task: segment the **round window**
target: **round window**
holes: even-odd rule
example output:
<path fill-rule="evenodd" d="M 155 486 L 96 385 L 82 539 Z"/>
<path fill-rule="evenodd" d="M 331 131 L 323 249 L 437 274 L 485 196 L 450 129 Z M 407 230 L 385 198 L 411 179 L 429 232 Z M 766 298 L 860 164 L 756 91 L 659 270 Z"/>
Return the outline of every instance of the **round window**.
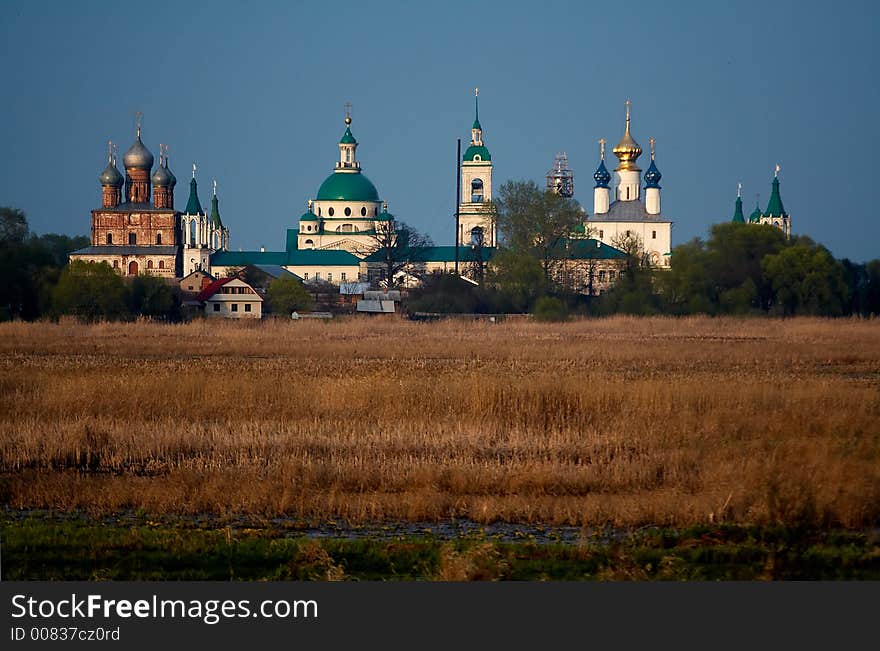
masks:
<path fill-rule="evenodd" d="M 351 209 L 350 207 L 346 207 L 344 210 L 345 217 L 346 216 L 350 216 L 351 214 Z"/>
<path fill-rule="evenodd" d="M 333 217 L 334 215 L 334 210 L 331 206 L 328 210 L 328 213 L 330 217 Z"/>
<path fill-rule="evenodd" d="M 362 207 L 361 209 L 361 213 L 362 217 L 365 217 L 367 213 L 367 211 L 366 207 Z"/>
<path fill-rule="evenodd" d="M 474 155 L 473 159 L 476 163 L 477 162 L 481 161 L 481 156 L 479 155 Z"/>

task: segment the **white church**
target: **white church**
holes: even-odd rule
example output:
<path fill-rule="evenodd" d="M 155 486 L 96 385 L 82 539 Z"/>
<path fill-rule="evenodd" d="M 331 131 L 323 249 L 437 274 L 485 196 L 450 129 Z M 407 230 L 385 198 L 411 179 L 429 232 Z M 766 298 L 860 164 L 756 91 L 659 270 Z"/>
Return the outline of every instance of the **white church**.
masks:
<path fill-rule="evenodd" d="M 642 153 L 642 149 L 631 134 L 630 101 L 626 101 L 625 134 L 612 151 L 619 161 L 612 177 L 605 165 L 605 139 L 600 139 L 600 164 L 593 177 L 595 181 L 593 213 L 585 221 L 585 233 L 610 246 L 618 246 L 624 238 L 637 238 L 647 260 L 653 267 L 666 268 L 670 267 L 672 222 L 661 213 L 660 184 L 661 174 L 655 164 L 655 140 L 650 138 L 651 152 L 650 166 L 644 175 L 644 197 L 642 191 L 642 174 L 637 162 Z M 613 181 L 613 202 L 612 189 L 609 184 Z"/>

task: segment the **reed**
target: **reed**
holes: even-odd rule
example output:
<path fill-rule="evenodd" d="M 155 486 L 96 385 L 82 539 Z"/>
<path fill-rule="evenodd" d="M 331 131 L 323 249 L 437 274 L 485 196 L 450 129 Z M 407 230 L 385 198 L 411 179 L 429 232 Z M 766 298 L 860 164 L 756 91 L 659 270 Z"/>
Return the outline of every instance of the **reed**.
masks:
<path fill-rule="evenodd" d="M 315 520 L 340 517 L 351 521 L 467 519 L 617 526 L 684 525 L 718 522 L 864 528 L 880 521 L 880 322 L 863 320 L 616 317 L 560 323 L 446 321 L 426 324 L 393 319 L 355 318 L 330 322 L 301 322 L 153 324 L 0 323 L 0 501 L 13 508 L 87 509 L 99 514 L 138 508 L 150 513 L 283 515 Z"/>

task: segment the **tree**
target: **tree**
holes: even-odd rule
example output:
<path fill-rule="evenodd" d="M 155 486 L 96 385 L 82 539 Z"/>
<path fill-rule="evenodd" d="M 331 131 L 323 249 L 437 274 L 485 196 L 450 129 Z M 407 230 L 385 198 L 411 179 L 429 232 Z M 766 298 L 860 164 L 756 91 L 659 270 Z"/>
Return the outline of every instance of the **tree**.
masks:
<path fill-rule="evenodd" d="M 543 271 L 539 261 L 527 253 L 522 253 L 512 250 L 502 250 L 493 257 L 489 266 L 488 284 L 497 290 L 499 303 L 502 310 L 522 313 L 530 311 L 538 297 L 544 294 L 544 280 Z"/>
<path fill-rule="evenodd" d="M 805 238 L 775 254 L 766 255 L 762 262 L 762 268 L 775 293 L 776 300 L 773 310 L 787 316 L 799 314 L 837 316 L 842 315 L 849 299 L 849 290 L 846 284 L 843 265 L 833 257 L 827 249 Z"/>
<path fill-rule="evenodd" d="M 267 309 L 270 313 L 289 315 L 295 311 L 311 311 L 314 306 L 314 300 L 311 294 L 297 278 L 286 276 L 273 280 L 269 285 L 267 291 L 268 304 Z"/>
<path fill-rule="evenodd" d="M 551 191 L 543 191 L 532 181 L 508 181 L 499 188 L 498 197 L 493 203 L 493 210 L 501 237 L 507 248 L 534 256 L 540 262 L 546 289 L 550 288 L 554 280 L 565 275 L 559 273 L 559 267 L 566 259 L 563 241 L 583 223 L 584 214 L 576 200 L 562 196 Z"/>
<path fill-rule="evenodd" d="M 388 219 L 378 222 L 374 232 L 371 236 L 371 243 L 359 251 L 368 264 L 373 263 L 379 266 L 378 282 L 383 282 L 388 290 L 394 289 L 400 282 L 399 276 L 403 273 L 417 274 L 421 271 L 419 263 L 424 263 L 426 250 L 433 245 L 431 238 L 422 234 L 403 222 L 398 222 L 391 214 L 383 213 Z"/>
<path fill-rule="evenodd" d="M 27 236 L 29 230 L 27 220 L 24 212 L 17 208 L 2 206 L 0 209 L 0 245 L 21 244 Z"/>
<path fill-rule="evenodd" d="M 175 320 L 178 316 L 178 305 L 173 287 L 161 278 L 149 275 L 141 275 L 132 279 L 130 284 L 128 293 L 130 310 L 134 314 L 165 320 Z"/>
<path fill-rule="evenodd" d="M 123 279 L 106 263 L 90 263 L 80 260 L 74 260 L 64 269 L 53 292 L 53 308 L 56 314 L 70 314 L 86 320 L 109 319 L 117 319 L 127 316 L 126 301 L 126 289 Z"/>

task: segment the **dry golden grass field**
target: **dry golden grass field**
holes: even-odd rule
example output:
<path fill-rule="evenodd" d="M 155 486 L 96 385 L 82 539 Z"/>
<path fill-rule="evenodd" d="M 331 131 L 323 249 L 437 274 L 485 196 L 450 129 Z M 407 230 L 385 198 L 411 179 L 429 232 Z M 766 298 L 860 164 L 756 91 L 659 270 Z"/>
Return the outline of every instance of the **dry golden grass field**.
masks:
<path fill-rule="evenodd" d="M 556 524 L 634 526 L 722 522 L 860 528 L 880 523 L 880 320 L 615 318 L 557 323 L 453 321 L 426 323 L 373 319 L 303 322 L 152 324 L 0 323 L 0 501 L 8 507 L 111 512 L 137 508 L 149 513 L 283 515 L 319 521 L 337 517 L 354 522 L 460 519 Z"/>

